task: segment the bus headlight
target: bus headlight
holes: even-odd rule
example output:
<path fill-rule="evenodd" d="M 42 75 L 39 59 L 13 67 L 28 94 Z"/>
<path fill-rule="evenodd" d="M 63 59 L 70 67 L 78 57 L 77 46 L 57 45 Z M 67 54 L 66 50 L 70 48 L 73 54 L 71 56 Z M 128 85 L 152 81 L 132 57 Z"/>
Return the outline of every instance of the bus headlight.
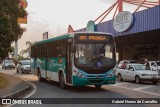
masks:
<path fill-rule="evenodd" d="M 80 78 L 85 78 L 85 76 L 81 73 L 75 70 L 74 71 L 74 72 L 76 75 L 77 76 Z"/>
<path fill-rule="evenodd" d="M 110 77 L 114 76 L 114 73 L 112 72 L 108 74 L 104 77 Z"/>

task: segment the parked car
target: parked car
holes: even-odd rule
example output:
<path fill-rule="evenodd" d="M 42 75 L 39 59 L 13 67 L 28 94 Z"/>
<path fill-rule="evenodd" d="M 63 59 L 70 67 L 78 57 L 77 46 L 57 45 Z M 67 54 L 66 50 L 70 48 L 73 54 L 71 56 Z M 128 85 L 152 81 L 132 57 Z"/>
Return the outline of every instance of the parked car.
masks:
<path fill-rule="evenodd" d="M 125 69 L 122 69 L 116 68 L 116 74 L 118 78 L 118 81 L 123 81 L 124 79 L 128 80 L 132 80 L 139 84 L 140 83 L 143 81 L 150 81 L 154 84 L 157 84 L 160 78 L 160 76 L 156 71 L 146 70 L 146 69 L 145 65 L 141 64 L 128 64 Z"/>
<path fill-rule="evenodd" d="M 118 68 L 125 69 L 127 64 L 136 63 L 138 62 L 134 60 L 123 60 L 119 62 L 121 63 L 118 64 Z"/>
<path fill-rule="evenodd" d="M 30 60 L 22 60 L 18 62 L 17 65 L 16 69 L 17 73 L 21 72 L 22 73 L 29 73 L 30 71 Z"/>
<path fill-rule="evenodd" d="M 149 62 L 149 66 L 152 71 L 160 71 L 160 61 L 147 61 Z"/>
<path fill-rule="evenodd" d="M 2 69 L 7 69 L 8 68 L 13 69 L 11 68 L 15 69 L 15 65 L 13 61 L 11 60 L 4 60 L 2 63 Z"/>

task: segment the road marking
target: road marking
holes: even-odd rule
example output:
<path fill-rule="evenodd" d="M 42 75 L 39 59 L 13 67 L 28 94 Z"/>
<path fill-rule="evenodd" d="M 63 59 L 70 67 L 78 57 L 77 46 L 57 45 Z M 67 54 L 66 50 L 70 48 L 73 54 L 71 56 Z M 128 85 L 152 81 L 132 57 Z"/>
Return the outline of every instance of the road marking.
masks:
<path fill-rule="evenodd" d="M 156 86 L 152 86 L 150 85 L 148 86 L 144 86 L 132 89 L 138 91 L 143 90 L 149 88 L 154 87 Z"/>
<path fill-rule="evenodd" d="M 25 99 L 31 97 L 34 93 L 35 95 L 36 90 L 37 92 L 37 87 L 32 83 L 21 78 L 23 80 L 31 84 L 33 88 L 33 91 L 31 93 L 21 99 Z M 4 107 L 10 107 L 16 104 L 10 104 L 12 105 L 7 105 Z M 15 77 L 17 77 L 16 75 Z M 18 78 L 19 78 L 19 77 L 18 76 Z"/>
<path fill-rule="evenodd" d="M 118 83 L 114 84 L 114 86 L 117 86 L 126 84 L 128 83 Z"/>
<path fill-rule="evenodd" d="M 160 97 L 160 94 L 157 94 L 149 92 L 139 90 L 135 90 L 130 88 L 123 87 L 116 85 L 112 85 L 112 86 L 121 88 L 130 90 L 140 92 L 153 95 L 158 96 Z"/>
<path fill-rule="evenodd" d="M 37 88 L 33 83 L 29 82 L 33 87 L 33 91 L 31 93 L 24 97 L 24 99 L 27 98 L 31 97 L 37 90 Z"/>

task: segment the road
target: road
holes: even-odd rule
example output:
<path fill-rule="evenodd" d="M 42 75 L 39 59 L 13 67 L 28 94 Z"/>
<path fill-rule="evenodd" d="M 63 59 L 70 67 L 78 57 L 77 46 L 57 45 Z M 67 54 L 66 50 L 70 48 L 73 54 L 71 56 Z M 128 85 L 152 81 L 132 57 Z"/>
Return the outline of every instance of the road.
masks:
<path fill-rule="evenodd" d="M 160 98 L 160 83 L 157 85 L 153 85 L 150 83 L 136 84 L 133 82 L 126 81 L 124 82 L 118 82 L 114 85 L 112 85 L 102 86 L 102 88 L 97 90 L 93 86 L 77 87 L 70 87 L 66 90 L 61 89 L 58 84 L 59 83 L 51 82 L 38 82 L 38 77 L 32 74 L 18 74 L 17 75 L 16 70 L 2 70 L 0 65 L 0 72 L 9 74 L 10 75 L 16 76 L 30 82 L 36 86 L 36 92 L 29 98 Z M 13 105 L 13 107 L 45 107 L 52 107 L 50 106 L 59 107 L 98 107 L 96 106 L 103 107 L 129 107 L 127 106 L 132 107 L 159 107 L 160 105 L 158 104 L 114 104 L 53 104 L 55 105 L 48 104 L 42 105 Z"/>

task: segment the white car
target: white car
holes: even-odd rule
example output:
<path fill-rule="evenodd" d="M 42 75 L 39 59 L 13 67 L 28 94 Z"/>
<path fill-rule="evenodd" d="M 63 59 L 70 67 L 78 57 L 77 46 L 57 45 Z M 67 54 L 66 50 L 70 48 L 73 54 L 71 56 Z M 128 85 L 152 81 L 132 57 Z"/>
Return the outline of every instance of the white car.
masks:
<path fill-rule="evenodd" d="M 20 72 L 23 73 L 29 73 L 30 71 L 30 60 L 23 60 L 19 61 L 16 68 L 18 74 Z"/>
<path fill-rule="evenodd" d="M 150 69 L 153 71 L 160 71 L 160 61 L 148 61 L 149 63 Z"/>
<path fill-rule="evenodd" d="M 129 80 L 133 80 L 137 83 L 139 84 L 140 83 L 143 81 L 150 81 L 154 84 L 157 84 L 160 78 L 159 74 L 155 71 L 147 70 L 146 69 L 145 65 L 141 64 L 128 64 L 126 67 L 126 69 L 122 69 L 116 68 L 116 74 L 118 78 L 119 81 L 123 81 L 124 79 Z"/>

